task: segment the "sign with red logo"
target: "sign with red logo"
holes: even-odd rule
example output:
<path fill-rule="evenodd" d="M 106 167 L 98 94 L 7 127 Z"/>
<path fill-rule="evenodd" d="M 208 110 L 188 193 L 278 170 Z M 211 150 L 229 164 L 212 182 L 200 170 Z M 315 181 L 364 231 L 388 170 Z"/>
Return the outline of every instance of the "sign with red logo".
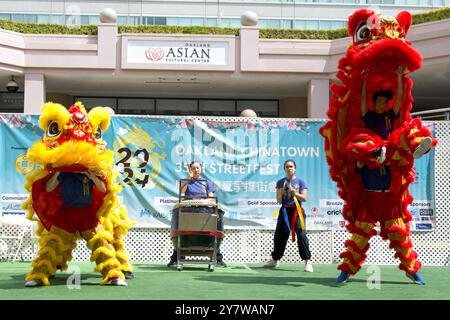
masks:
<path fill-rule="evenodd" d="M 227 65 L 229 57 L 229 43 L 220 41 L 153 41 L 129 40 L 127 51 L 127 63 L 142 63 L 173 64 L 204 65 Z"/>

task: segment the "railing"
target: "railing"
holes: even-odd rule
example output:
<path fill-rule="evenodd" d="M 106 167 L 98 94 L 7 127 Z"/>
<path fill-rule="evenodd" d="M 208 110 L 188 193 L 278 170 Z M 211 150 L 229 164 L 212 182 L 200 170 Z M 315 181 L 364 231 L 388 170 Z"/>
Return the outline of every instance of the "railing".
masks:
<path fill-rule="evenodd" d="M 444 120 L 449 121 L 450 119 L 450 108 L 442 108 L 440 109 L 436 109 L 423 111 L 411 113 L 411 116 L 423 119 L 424 120 L 432 119 L 439 120 Z"/>

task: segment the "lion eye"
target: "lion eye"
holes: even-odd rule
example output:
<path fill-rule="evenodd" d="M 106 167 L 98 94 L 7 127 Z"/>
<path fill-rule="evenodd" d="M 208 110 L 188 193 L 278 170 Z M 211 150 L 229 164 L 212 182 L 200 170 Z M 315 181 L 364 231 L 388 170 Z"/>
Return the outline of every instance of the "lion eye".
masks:
<path fill-rule="evenodd" d="M 357 30 L 355 34 L 355 40 L 356 42 L 368 39 L 371 37 L 371 33 L 370 30 L 366 24 L 362 24 Z"/>
<path fill-rule="evenodd" d="M 102 138 L 102 131 L 99 127 L 94 135 L 95 139 L 97 139 L 97 140 Z"/>
<path fill-rule="evenodd" d="M 49 137 L 54 137 L 60 134 L 61 130 L 60 130 L 57 122 L 55 121 L 51 121 L 47 129 L 46 135 Z"/>

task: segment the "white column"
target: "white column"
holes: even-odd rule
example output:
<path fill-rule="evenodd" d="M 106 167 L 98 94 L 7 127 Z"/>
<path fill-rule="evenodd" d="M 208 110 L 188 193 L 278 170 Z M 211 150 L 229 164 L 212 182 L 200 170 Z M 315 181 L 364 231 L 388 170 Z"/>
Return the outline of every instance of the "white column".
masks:
<path fill-rule="evenodd" d="M 116 23 L 102 23 L 98 25 L 98 61 L 99 67 L 114 68 L 116 67 L 116 54 L 117 50 L 119 50 L 117 45 L 118 39 L 118 29 Z"/>
<path fill-rule="evenodd" d="M 258 69 L 259 53 L 259 28 L 255 26 L 241 26 L 240 31 L 240 59 L 241 71 L 254 71 Z"/>
<path fill-rule="evenodd" d="M 46 87 L 45 78 L 44 74 L 34 73 L 25 73 L 24 94 L 24 113 L 40 113 L 42 107 L 45 102 L 46 98 Z"/>
<path fill-rule="evenodd" d="M 308 82 L 307 113 L 308 118 L 326 118 L 326 113 L 329 107 L 329 79 L 313 79 Z"/>

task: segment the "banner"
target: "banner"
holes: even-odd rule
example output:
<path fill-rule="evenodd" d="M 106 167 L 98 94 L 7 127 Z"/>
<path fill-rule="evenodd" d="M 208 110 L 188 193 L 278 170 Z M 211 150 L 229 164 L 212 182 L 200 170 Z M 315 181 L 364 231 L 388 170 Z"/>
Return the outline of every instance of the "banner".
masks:
<path fill-rule="evenodd" d="M 207 119 L 202 120 L 178 117 L 112 116 L 111 127 L 104 134 L 104 138 L 115 153 L 115 170 L 120 171 L 120 182 L 124 189 L 118 197 L 127 208 L 129 217 L 138 222 L 138 227 L 170 227 L 171 208 L 178 202 L 179 188 L 178 181 L 187 177 L 189 163 L 194 160 L 199 161 L 203 168 L 203 177 L 213 182 L 220 205 L 225 211 L 224 220 L 226 228 L 254 228 L 275 229 L 280 204 L 276 201 L 275 185 L 277 181 L 285 176 L 283 165 L 286 160 L 293 159 L 297 165 L 297 176 L 305 182 L 308 188 L 308 201 L 302 204 L 306 214 L 306 229 L 311 230 L 343 229 L 342 207 L 343 201 L 338 197 L 336 185 L 330 178 L 323 148 L 323 139 L 319 134 L 319 129 L 326 121 L 320 121 L 258 118 L 250 121 L 233 118 L 228 121 Z M 1 216 L 24 215 L 21 204 L 27 196 L 23 187 L 25 174 L 34 169 L 36 165 L 26 160 L 26 150 L 37 140 L 41 139 L 42 133 L 37 124 L 38 116 L 4 114 L 0 116 L 1 150 Z M 410 207 L 413 218 L 411 230 L 433 230 L 435 221 L 434 201 L 434 150 L 416 162 L 416 182 L 411 185 L 410 190 L 415 200 Z M 432 123 L 428 123 L 430 130 L 435 132 Z"/>

